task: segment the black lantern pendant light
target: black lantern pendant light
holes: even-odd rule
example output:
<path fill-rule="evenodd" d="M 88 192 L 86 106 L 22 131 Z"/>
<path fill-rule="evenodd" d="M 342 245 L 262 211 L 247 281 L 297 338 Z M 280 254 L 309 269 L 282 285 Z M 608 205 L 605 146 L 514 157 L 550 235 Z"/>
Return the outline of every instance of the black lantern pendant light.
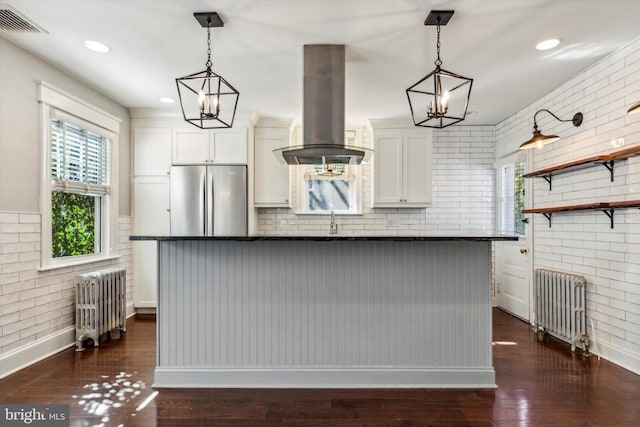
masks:
<path fill-rule="evenodd" d="M 540 130 L 539 132 L 536 118 L 539 113 L 544 112 L 548 113 L 557 120 L 561 122 L 571 122 L 575 127 L 579 127 L 583 121 L 583 114 L 580 112 L 576 113 L 571 119 L 561 119 L 547 109 L 540 109 L 534 115 L 533 137 L 520 145 L 519 149 L 522 150 L 533 148 L 542 149 L 544 145 L 554 142 L 560 139 L 560 137 L 556 135 L 543 135 Z"/>
<path fill-rule="evenodd" d="M 473 79 L 459 75 L 441 68 L 442 62 L 440 58 L 440 27 L 446 25 L 455 11 L 431 11 L 425 21 L 426 26 L 437 26 L 437 58 L 435 62 L 435 70 L 424 77 L 406 90 L 413 121 L 415 126 L 435 128 L 443 128 L 464 120 L 466 115 Z"/>
<path fill-rule="evenodd" d="M 203 27 L 207 28 L 207 55 L 206 70 L 176 79 L 180 103 L 185 121 L 203 129 L 224 128 L 232 127 L 235 115 L 239 93 L 226 79 L 212 71 L 211 52 L 211 27 L 223 27 L 224 23 L 216 12 L 206 12 L 202 13 L 194 13 L 195 18 Z"/>

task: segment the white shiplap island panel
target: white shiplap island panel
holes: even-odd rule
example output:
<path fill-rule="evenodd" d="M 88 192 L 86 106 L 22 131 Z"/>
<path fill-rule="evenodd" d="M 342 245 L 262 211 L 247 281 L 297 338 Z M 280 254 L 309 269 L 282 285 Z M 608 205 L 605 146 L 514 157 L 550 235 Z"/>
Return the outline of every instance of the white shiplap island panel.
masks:
<path fill-rule="evenodd" d="M 490 280 L 491 241 L 487 240 L 424 240 L 408 241 L 384 240 L 290 240 L 285 238 L 272 240 L 159 239 L 158 359 L 155 374 L 155 387 L 495 387 L 495 375 L 492 364 Z"/>

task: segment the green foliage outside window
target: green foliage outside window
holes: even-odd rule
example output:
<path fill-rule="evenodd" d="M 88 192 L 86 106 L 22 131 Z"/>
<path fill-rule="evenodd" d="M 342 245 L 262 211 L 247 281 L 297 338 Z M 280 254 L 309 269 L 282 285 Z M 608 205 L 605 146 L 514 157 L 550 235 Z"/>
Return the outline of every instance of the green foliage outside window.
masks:
<path fill-rule="evenodd" d="M 59 192 L 52 192 L 52 258 L 92 254 L 98 251 L 95 240 L 96 214 L 96 204 L 100 199 L 94 196 Z"/>

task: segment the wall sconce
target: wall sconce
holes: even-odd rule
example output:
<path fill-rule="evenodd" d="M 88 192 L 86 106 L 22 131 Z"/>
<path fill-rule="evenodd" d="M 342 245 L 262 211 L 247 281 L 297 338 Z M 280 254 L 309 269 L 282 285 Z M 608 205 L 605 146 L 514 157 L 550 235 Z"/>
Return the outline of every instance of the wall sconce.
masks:
<path fill-rule="evenodd" d="M 552 135 L 548 136 L 541 133 L 538 129 L 536 118 L 539 113 L 544 112 L 548 113 L 557 120 L 561 122 L 572 122 L 575 127 L 578 127 L 582 124 L 583 116 L 581 112 L 575 114 L 572 119 L 563 120 L 558 117 L 547 109 L 540 109 L 534 115 L 534 121 L 533 134 L 532 138 L 520 145 L 519 149 L 521 150 L 533 148 L 541 149 L 543 146 L 556 141 L 560 139 L 560 137 L 556 135 Z"/>
<path fill-rule="evenodd" d="M 207 28 L 207 55 L 206 70 L 176 79 L 179 97 L 184 119 L 188 122 L 202 129 L 227 128 L 232 127 L 235 116 L 239 93 L 226 79 L 212 71 L 211 52 L 211 36 L 210 31 L 211 27 L 223 27 L 224 23 L 216 12 L 202 12 L 193 14 L 202 27 Z"/>
<path fill-rule="evenodd" d="M 455 11 L 438 11 L 432 10 L 423 24 L 430 26 L 437 26 L 437 57 L 434 70 L 406 90 L 413 121 L 415 126 L 435 128 L 443 128 L 459 122 L 465 119 L 471 91 L 473 79 L 465 77 L 441 68 L 442 62 L 440 58 L 440 27 L 446 25 Z"/>
<path fill-rule="evenodd" d="M 637 103 L 628 109 L 627 114 L 633 114 L 640 113 L 640 102 L 638 103 Z"/>

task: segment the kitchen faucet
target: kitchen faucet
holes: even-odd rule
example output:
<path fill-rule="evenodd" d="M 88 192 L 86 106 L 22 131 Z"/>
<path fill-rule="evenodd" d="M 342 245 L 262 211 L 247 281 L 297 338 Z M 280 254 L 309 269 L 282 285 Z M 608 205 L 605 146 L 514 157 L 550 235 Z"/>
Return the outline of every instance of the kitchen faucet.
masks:
<path fill-rule="evenodd" d="M 330 229 L 329 234 L 337 234 L 338 230 L 338 225 L 335 221 L 335 215 L 333 210 L 331 210 L 330 219 Z"/>

